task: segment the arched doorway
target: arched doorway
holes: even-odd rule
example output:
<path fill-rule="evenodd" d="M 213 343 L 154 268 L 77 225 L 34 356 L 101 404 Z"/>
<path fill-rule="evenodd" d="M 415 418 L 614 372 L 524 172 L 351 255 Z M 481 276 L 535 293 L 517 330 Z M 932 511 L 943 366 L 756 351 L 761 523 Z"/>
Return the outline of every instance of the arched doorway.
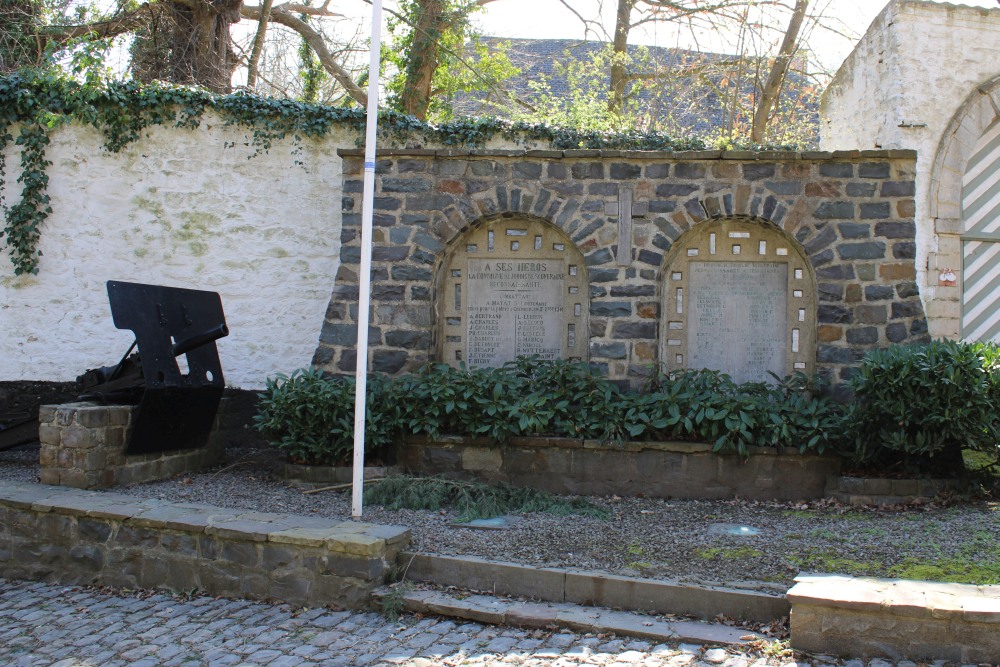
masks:
<path fill-rule="evenodd" d="M 979 341 L 1000 340 L 1000 227 L 1000 120 L 996 120 L 985 131 L 977 143 L 967 164 L 962 181 L 962 209 L 963 233 L 961 238 L 963 250 L 962 339 Z"/>

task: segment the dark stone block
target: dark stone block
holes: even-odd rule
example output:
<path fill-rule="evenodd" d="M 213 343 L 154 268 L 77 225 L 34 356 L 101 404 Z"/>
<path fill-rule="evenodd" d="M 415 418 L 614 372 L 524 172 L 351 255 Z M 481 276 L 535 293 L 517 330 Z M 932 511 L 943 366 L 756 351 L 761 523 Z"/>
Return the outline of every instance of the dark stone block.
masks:
<path fill-rule="evenodd" d="M 767 219 L 771 220 L 777 207 L 777 200 L 772 196 L 768 196 L 764 201 L 763 210 L 762 208 L 761 216 Z"/>
<path fill-rule="evenodd" d="M 857 322 L 863 324 L 884 324 L 887 320 L 887 307 L 884 305 L 860 305 L 855 308 L 854 317 Z"/>
<path fill-rule="evenodd" d="M 595 220 L 592 221 L 581 229 L 572 234 L 572 240 L 578 244 L 586 239 L 605 224 L 605 220 Z"/>
<path fill-rule="evenodd" d="M 915 236 L 915 224 L 912 222 L 883 222 L 875 224 L 875 235 L 892 239 L 901 239 L 912 240 Z"/>
<path fill-rule="evenodd" d="M 892 254 L 895 259 L 914 259 L 916 254 L 916 249 L 915 242 L 911 241 L 901 241 L 893 244 L 892 249 Z"/>
<path fill-rule="evenodd" d="M 585 257 L 585 262 L 588 267 L 605 264 L 614 260 L 614 256 L 612 252 L 609 248 L 600 248 Z"/>
<path fill-rule="evenodd" d="M 863 163 L 859 165 L 858 174 L 859 178 L 872 179 L 888 179 L 890 176 L 890 164 L 882 162 L 877 162 L 873 163 Z"/>
<path fill-rule="evenodd" d="M 656 195 L 659 197 L 666 197 L 687 196 L 697 191 L 698 187 L 694 185 L 671 183 L 664 183 L 656 186 Z"/>
<path fill-rule="evenodd" d="M 646 249 L 642 249 L 638 251 L 637 259 L 638 261 L 652 266 L 659 267 L 663 260 L 663 255 Z"/>
<path fill-rule="evenodd" d="M 413 286 L 411 289 L 411 300 L 416 301 L 429 301 L 431 297 L 430 290 L 427 286 Z"/>
<path fill-rule="evenodd" d="M 348 180 L 343 183 L 343 193 L 363 193 L 363 180 Z"/>
<path fill-rule="evenodd" d="M 848 201 L 823 201 L 816 209 L 813 216 L 818 219 L 843 219 L 852 220 L 855 216 L 855 208 L 853 203 Z"/>
<path fill-rule="evenodd" d="M 871 285 L 865 287 L 865 301 L 880 301 L 890 299 L 892 299 L 894 295 L 894 290 L 891 286 L 879 285 Z"/>
<path fill-rule="evenodd" d="M 602 298 L 607 296 L 607 289 L 599 286 L 591 285 L 589 294 L 591 298 Z"/>
<path fill-rule="evenodd" d="M 619 190 L 619 184 L 611 182 L 601 182 L 597 183 L 591 183 L 588 188 L 588 194 L 596 196 L 614 196 L 618 194 Z M 599 209 L 603 211 L 603 204 Z"/>
<path fill-rule="evenodd" d="M 399 210 L 402 205 L 401 200 L 395 197 L 373 197 L 373 206 L 374 210 L 393 211 Z"/>
<path fill-rule="evenodd" d="M 631 302 L 591 301 L 590 312 L 591 316 L 602 317 L 626 317 L 632 315 L 632 306 Z"/>
<path fill-rule="evenodd" d="M 319 341 L 327 345 L 352 346 L 356 344 L 357 336 L 357 326 L 353 324 L 326 323 L 322 326 Z M 372 339 L 372 327 L 369 330 L 369 338 Z M 379 334 L 377 329 L 375 329 L 376 339 Z"/>
<path fill-rule="evenodd" d="M 319 346 L 314 353 L 311 363 L 312 366 L 325 366 L 333 361 L 334 353 L 333 349 L 325 346 Z"/>
<path fill-rule="evenodd" d="M 473 175 L 478 176 L 495 176 L 502 177 L 504 174 L 504 170 L 502 165 L 493 161 L 485 160 L 476 160 L 471 163 L 471 170 Z"/>
<path fill-rule="evenodd" d="M 872 345 L 878 343 L 879 338 L 878 329 L 873 326 L 848 329 L 846 336 L 848 344 L 855 345 Z"/>
<path fill-rule="evenodd" d="M 656 322 L 615 322 L 612 326 L 612 338 L 617 339 L 654 339 L 656 336 Z"/>
<path fill-rule="evenodd" d="M 817 321 L 821 324 L 847 324 L 852 323 L 852 314 L 849 309 L 841 306 L 825 305 L 819 305 L 817 311 Z"/>
<path fill-rule="evenodd" d="M 913 197 L 915 194 L 915 185 L 913 181 L 887 181 L 882 184 L 880 192 L 881 196 L 886 197 Z"/>
<path fill-rule="evenodd" d="M 400 192 L 404 193 L 423 192 L 429 192 L 431 189 L 431 181 L 423 178 L 383 178 L 381 182 L 382 185 L 381 190 L 384 192 Z"/>
<path fill-rule="evenodd" d="M 359 246 L 342 246 L 341 253 L 341 262 L 345 264 L 357 264 L 360 262 L 361 250 Z"/>
<path fill-rule="evenodd" d="M 897 322 L 898 323 L 892 323 L 886 326 L 886 336 L 890 343 L 902 343 L 908 336 L 906 324 Z"/>
<path fill-rule="evenodd" d="M 540 178 L 542 173 L 542 165 L 535 162 L 518 162 L 513 165 L 512 172 L 513 179 L 521 179 L 536 180 Z"/>
<path fill-rule="evenodd" d="M 705 178 L 706 172 L 706 167 L 704 164 L 689 162 L 681 162 L 675 165 L 674 172 L 675 178 L 684 179 L 701 179 Z"/>
<path fill-rule="evenodd" d="M 656 295 L 656 287 L 653 285 L 627 285 L 612 287 L 610 293 L 612 297 L 648 297 Z"/>
<path fill-rule="evenodd" d="M 891 217 L 891 208 L 889 202 L 864 202 L 860 204 L 860 211 L 859 215 L 860 219 L 885 219 Z"/>
<path fill-rule="evenodd" d="M 853 280 L 855 277 L 854 267 L 850 264 L 839 264 L 831 266 L 823 267 L 816 270 L 816 274 L 817 278 L 833 280 Z"/>
<path fill-rule="evenodd" d="M 819 302 L 841 302 L 844 298 L 844 285 L 837 283 L 821 283 L 817 286 Z"/>
<path fill-rule="evenodd" d="M 597 162 L 588 162 L 586 163 L 576 163 L 572 165 L 571 172 L 574 179 L 604 179 L 604 167 L 603 163 Z"/>
<path fill-rule="evenodd" d="M 810 260 L 814 267 L 818 268 L 834 260 L 834 254 L 832 249 L 827 249 L 819 253 L 810 256 Z"/>
<path fill-rule="evenodd" d="M 922 336 L 928 333 L 928 329 L 926 320 L 921 318 L 913 321 L 910 328 L 910 332 L 911 336 Z"/>
<path fill-rule="evenodd" d="M 400 371 L 406 363 L 408 353 L 404 351 L 394 350 L 375 350 L 372 356 L 372 370 L 375 372 L 381 372 L 389 374 L 394 374 Z"/>
<path fill-rule="evenodd" d="M 634 180 L 639 178 L 641 174 L 641 167 L 635 164 L 621 163 L 612 163 L 610 167 L 610 178 L 618 180 Z"/>
<path fill-rule="evenodd" d="M 854 175 L 854 166 L 852 163 L 840 162 L 827 162 L 819 165 L 819 174 L 824 177 L 833 178 L 852 178 Z"/>
<path fill-rule="evenodd" d="M 668 200 L 654 200 L 649 202 L 649 211 L 652 213 L 668 213 L 676 210 L 676 202 Z"/>
<path fill-rule="evenodd" d="M 668 251 L 672 247 L 672 243 L 670 239 L 665 236 L 661 234 L 656 234 L 653 238 L 652 242 L 653 246 L 659 249 L 664 251 Z"/>
<path fill-rule="evenodd" d="M 869 198 L 874 196 L 877 190 L 877 185 L 873 183 L 859 183 L 853 182 L 846 185 L 846 193 L 848 197 Z"/>
<path fill-rule="evenodd" d="M 686 202 L 684 206 L 693 219 L 699 220 L 705 217 L 706 213 L 699 200 L 695 199 L 691 199 Z"/>
<path fill-rule="evenodd" d="M 424 195 L 411 195 L 406 198 L 406 207 L 410 210 L 418 210 L 439 211 L 444 209 L 451 205 L 454 200 L 451 195 L 443 194 L 428 194 Z"/>
<path fill-rule="evenodd" d="M 405 285 L 389 285 L 379 284 L 372 286 L 371 295 L 373 301 L 400 301 L 404 299 Z"/>
<path fill-rule="evenodd" d="M 395 347 L 409 349 L 426 349 L 430 347 L 431 341 L 430 331 L 413 331 L 398 330 L 385 332 L 385 344 L 391 347 Z"/>
<path fill-rule="evenodd" d="M 669 164 L 661 163 L 659 164 L 651 164 L 646 166 L 645 177 L 651 179 L 658 179 L 667 178 L 669 175 Z"/>
<path fill-rule="evenodd" d="M 390 229 L 390 242 L 396 245 L 402 245 L 408 243 L 411 230 L 409 227 L 402 226 Z"/>
<path fill-rule="evenodd" d="M 811 255 L 837 241 L 837 235 L 833 227 L 827 226 L 817 235 L 807 241 L 803 246 L 807 254 Z"/>
<path fill-rule="evenodd" d="M 555 162 L 548 162 L 546 172 L 548 177 L 552 179 L 562 180 L 567 178 L 568 172 L 566 164 Z"/>
<path fill-rule="evenodd" d="M 342 199 L 342 211 L 349 212 L 353 210 L 355 204 L 355 200 L 353 197 L 343 196 Z"/>
<path fill-rule="evenodd" d="M 885 257 L 886 246 L 884 242 L 879 241 L 877 242 L 847 243 L 840 244 L 837 249 L 839 256 L 842 260 L 877 259 L 881 259 Z"/>
<path fill-rule="evenodd" d="M 864 350 L 851 348 L 837 347 L 829 345 L 819 345 L 817 349 L 817 362 L 821 363 L 844 364 L 852 364 L 856 363 L 862 359 L 864 354 Z"/>
<path fill-rule="evenodd" d="M 428 232 L 420 231 L 415 234 L 413 240 L 414 244 L 420 247 L 435 253 L 443 251 L 445 247 L 444 243 L 434 235 Z"/>
<path fill-rule="evenodd" d="M 916 282 L 912 281 L 898 283 L 895 287 L 897 295 L 902 299 L 906 299 L 911 297 L 915 297 L 919 295 L 919 291 Z"/>
<path fill-rule="evenodd" d="M 923 317 L 923 312 L 921 304 L 918 299 L 908 300 L 909 301 L 893 302 L 891 310 L 891 318 L 892 320 L 914 317 Z"/>
<path fill-rule="evenodd" d="M 782 195 L 786 196 L 793 195 L 801 195 L 803 188 L 803 184 L 799 181 L 769 181 L 764 184 L 770 191 L 778 195 Z M 744 172 L 746 171 L 747 165 L 744 165 Z"/>
<path fill-rule="evenodd" d="M 372 249 L 372 261 L 379 261 L 395 262 L 405 260 L 409 253 L 409 247 L 405 246 L 374 246 Z"/>
<path fill-rule="evenodd" d="M 867 238 L 871 237 L 871 225 L 860 223 L 838 223 L 837 227 L 840 232 L 842 238 L 846 239 Z"/>
<path fill-rule="evenodd" d="M 408 214 L 404 213 L 402 216 L 401 221 L 403 225 L 425 228 L 430 224 L 430 217 L 426 214 Z"/>
<path fill-rule="evenodd" d="M 431 265 L 436 261 L 436 254 L 428 252 L 424 250 L 414 250 L 410 257 L 411 260 L 417 263 Z"/>
<path fill-rule="evenodd" d="M 590 348 L 591 358 L 622 359 L 627 358 L 627 344 L 623 342 L 604 343 L 596 342 L 592 342 Z"/>
<path fill-rule="evenodd" d="M 423 281 L 431 280 L 432 276 L 432 271 L 426 268 L 410 266 L 411 265 L 394 265 L 391 270 L 392 279 L 398 281 L 412 281 L 416 280 Z"/>
<path fill-rule="evenodd" d="M 773 178 L 776 172 L 776 165 L 773 163 L 745 163 L 741 166 L 744 179 L 749 180 L 760 180 L 769 178 Z"/>
<path fill-rule="evenodd" d="M 589 274 L 589 279 L 591 283 L 598 283 L 615 282 L 619 280 L 620 273 L 618 269 L 596 268 L 591 268 Z"/>
<path fill-rule="evenodd" d="M 398 173 L 424 172 L 428 172 L 428 161 L 420 159 L 409 159 L 403 158 L 398 161 Z"/>

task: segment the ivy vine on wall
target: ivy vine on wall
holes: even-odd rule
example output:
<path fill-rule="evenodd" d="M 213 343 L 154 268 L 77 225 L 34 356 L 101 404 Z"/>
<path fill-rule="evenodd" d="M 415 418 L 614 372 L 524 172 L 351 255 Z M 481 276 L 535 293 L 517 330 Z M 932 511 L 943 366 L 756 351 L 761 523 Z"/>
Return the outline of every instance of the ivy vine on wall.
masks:
<path fill-rule="evenodd" d="M 22 73 L 0 77 L 0 209 L 5 217 L 0 237 L 10 251 L 15 275 L 37 274 L 41 228 L 52 211 L 49 195 L 46 152 L 53 130 L 71 121 L 94 127 L 102 134 L 106 151 L 118 152 L 141 138 L 145 129 L 156 124 L 196 129 L 207 109 L 219 114 L 226 124 L 247 129 L 257 152 L 268 151 L 276 140 L 322 137 L 336 126 L 356 128 L 360 142 L 366 117 L 362 109 L 319 105 L 284 99 L 263 98 L 243 93 L 216 95 L 197 89 L 170 85 L 121 82 L 83 84 L 59 75 Z M 399 113 L 380 111 L 380 141 L 406 145 L 427 141 L 447 146 L 477 147 L 497 136 L 516 142 L 540 141 L 557 149 L 618 149 L 672 151 L 705 149 L 700 139 L 676 139 L 654 132 L 607 133 L 510 122 L 491 118 L 470 118 L 435 126 Z M 16 186 L 8 183 L 8 166 L 5 162 L 12 141 L 19 157 Z M 4 184 L 13 195 L 9 204 L 3 197 Z"/>

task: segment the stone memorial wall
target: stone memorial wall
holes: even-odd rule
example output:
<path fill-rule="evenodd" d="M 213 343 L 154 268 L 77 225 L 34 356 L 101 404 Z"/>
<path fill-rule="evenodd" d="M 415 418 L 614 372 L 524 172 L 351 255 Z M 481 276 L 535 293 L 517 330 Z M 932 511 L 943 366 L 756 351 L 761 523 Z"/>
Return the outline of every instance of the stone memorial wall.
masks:
<path fill-rule="evenodd" d="M 589 286 L 584 258 L 567 237 L 552 226 L 537 220 L 511 218 L 480 225 L 460 237 L 440 273 L 437 304 L 439 359 L 454 365 L 464 361 L 468 368 L 498 367 L 522 355 L 536 355 L 543 359 L 586 359 L 588 343 Z"/>
<path fill-rule="evenodd" d="M 777 369 L 825 373 L 835 384 L 846 380 L 868 349 L 927 340 L 927 325 L 915 284 L 913 198 L 915 153 L 908 151 L 848 151 L 831 153 L 663 152 L 406 149 L 380 152 L 376 170 L 370 365 L 372 370 L 391 373 L 413 370 L 431 360 L 493 366 L 521 350 L 588 360 L 613 379 L 640 383 L 655 366 L 719 365 L 743 378 L 758 379 Z M 313 364 L 333 373 L 354 372 L 363 153 L 345 149 L 341 264 Z M 579 260 L 549 257 L 554 243 L 564 243 L 565 258 L 578 252 Z M 681 288 L 686 311 L 677 317 L 676 289 Z M 537 311 L 516 307 L 518 293 Z M 492 229 L 493 255 L 487 250 Z"/>

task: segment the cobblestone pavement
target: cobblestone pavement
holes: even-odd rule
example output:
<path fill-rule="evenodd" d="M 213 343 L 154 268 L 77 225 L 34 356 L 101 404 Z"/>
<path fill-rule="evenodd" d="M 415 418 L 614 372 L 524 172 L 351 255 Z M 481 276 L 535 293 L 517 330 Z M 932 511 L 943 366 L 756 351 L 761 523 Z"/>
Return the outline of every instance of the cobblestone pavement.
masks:
<path fill-rule="evenodd" d="M 120 595 L 92 589 L 0 580 L 0 665 L 14 667 L 174 667 L 237 665 L 283 667 L 314 665 L 351 667 L 366 665 L 414 667 L 477 665 L 659 667 L 761 667 L 768 665 L 811 667 L 838 663 L 831 659 L 764 658 L 745 652 L 693 645 L 655 645 L 634 639 L 502 628 L 433 617 L 404 617 L 393 623 L 378 614 L 331 611 L 327 609 L 296 610 L 288 606 L 204 597 L 179 598 L 146 592 Z M 843 667 L 893 667 L 885 661 L 848 661 Z M 917 667 L 912 663 L 899 663 L 898 667 Z"/>

